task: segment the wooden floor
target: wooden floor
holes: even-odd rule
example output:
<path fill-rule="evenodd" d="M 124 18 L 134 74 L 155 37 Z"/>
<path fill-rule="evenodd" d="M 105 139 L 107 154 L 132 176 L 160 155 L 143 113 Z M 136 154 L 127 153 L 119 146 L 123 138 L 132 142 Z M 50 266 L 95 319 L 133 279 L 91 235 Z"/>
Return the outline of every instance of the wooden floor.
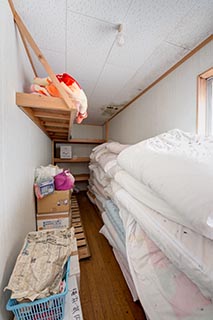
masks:
<path fill-rule="evenodd" d="M 89 245 L 91 254 L 91 258 L 80 261 L 80 267 L 81 271 L 80 280 L 80 295 L 84 318 L 84 320 L 134 320 L 144 320 L 146 319 L 142 308 L 139 303 L 134 303 L 129 290 L 124 279 L 116 260 L 115 259 L 110 246 L 104 236 L 99 233 L 99 231 L 103 223 L 94 207 L 88 199 L 85 193 L 80 193 L 77 197 L 80 209 L 82 219 Z"/>

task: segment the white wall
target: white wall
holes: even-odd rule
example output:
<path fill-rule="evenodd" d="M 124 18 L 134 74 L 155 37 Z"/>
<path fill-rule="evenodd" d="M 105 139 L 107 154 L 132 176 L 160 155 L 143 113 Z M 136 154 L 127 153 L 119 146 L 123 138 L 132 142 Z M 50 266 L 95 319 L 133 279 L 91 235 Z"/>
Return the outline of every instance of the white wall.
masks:
<path fill-rule="evenodd" d="M 213 40 L 204 47 L 157 84 L 140 98 L 128 107 L 109 122 L 109 139 L 118 141 L 122 143 L 135 143 L 139 141 L 174 128 L 178 128 L 187 131 L 195 132 L 196 128 L 196 106 L 197 84 L 197 76 L 201 73 L 213 66 Z"/>
<path fill-rule="evenodd" d="M 18 107 L 15 103 L 15 91 L 23 91 L 27 84 L 29 84 L 33 76 L 31 69 L 14 25 L 12 17 L 7 0 L 1 0 L 0 3 L 0 193 L 1 197 L 0 202 L 0 289 L 0 320 L 6 320 L 10 318 L 10 314 L 5 311 L 5 306 L 8 296 L 8 292 L 3 293 L 3 289 L 7 284 L 17 256 L 22 246 L 25 235 L 30 231 L 35 229 L 35 219 L 33 187 L 34 168 L 41 165 L 47 165 L 51 160 L 51 146 L 50 141 Z"/>
<path fill-rule="evenodd" d="M 97 125 L 78 124 L 74 124 L 72 130 L 72 138 L 81 139 L 103 139 L 104 137 L 104 127 L 99 125 L 95 126 Z"/>

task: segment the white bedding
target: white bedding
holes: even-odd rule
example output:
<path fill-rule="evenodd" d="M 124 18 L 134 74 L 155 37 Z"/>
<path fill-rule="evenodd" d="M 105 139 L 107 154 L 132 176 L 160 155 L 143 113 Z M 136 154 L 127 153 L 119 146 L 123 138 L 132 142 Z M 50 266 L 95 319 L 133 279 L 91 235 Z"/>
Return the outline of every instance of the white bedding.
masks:
<path fill-rule="evenodd" d="M 177 219 L 177 215 L 176 213 L 167 203 L 167 202 L 162 199 L 158 197 L 156 193 L 142 182 L 139 181 L 123 170 L 121 170 L 115 174 L 114 180 L 134 198 L 139 201 L 141 202 L 150 208 L 160 213 L 164 216 L 175 222 L 179 223 L 184 224 L 184 221 L 179 216 Z M 190 228 L 190 224 L 188 227 Z"/>
<path fill-rule="evenodd" d="M 99 183 L 100 184 L 104 187 L 108 185 L 109 183 L 109 179 L 106 175 L 106 174 L 101 167 L 97 164 L 93 165 L 95 164 L 91 164 L 90 163 L 89 168 L 92 174 L 93 179 L 96 179 Z"/>
<path fill-rule="evenodd" d="M 113 141 L 113 142 L 108 143 L 106 147 L 108 150 L 108 151 L 113 153 L 118 154 L 129 146 L 130 145 L 119 144 L 121 143 L 117 142 Z"/>
<path fill-rule="evenodd" d="M 109 171 L 112 167 L 116 165 L 117 161 L 116 163 L 117 158 L 117 154 L 111 153 L 107 153 L 103 154 L 99 159 L 99 162 L 98 162 L 101 167 L 105 172 Z"/>
<path fill-rule="evenodd" d="M 119 250 L 117 249 L 117 245 L 105 224 L 104 226 L 100 229 L 100 233 L 104 235 L 109 242 L 113 249 L 113 252 L 117 261 L 118 262 L 125 279 L 133 298 L 133 302 L 134 301 L 138 300 L 138 296 L 135 287 L 129 268 L 127 260 L 127 258 L 123 256 Z"/>
<path fill-rule="evenodd" d="M 117 206 L 121 209 L 121 204 L 135 219 L 153 242 L 158 246 L 177 268 L 183 272 L 197 285 L 205 296 L 212 299 L 213 297 L 213 245 L 212 241 L 195 233 L 189 229 L 175 223 L 169 220 L 158 213 L 139 202 L 123 189 L 118 187 L 116 183 L 112 181 L 112 188 L 115 192 L 114 197 Z"/>
<path fill-rule="evenodd" d="M 121 240 L 116 231 L 113 225 L 107 216 L 106 212 L 103 212 L 102 215 L 102 219 L 110 235 L 113 240 L 113 243 L 111 243 L 112 246 L 121 252 L 124 258 L 126 258 L 126 252 L 125 245 Z"/>
<path fill-rule="evenodd" d="M 213 149 L 213 137 L 201 137 L 183 132 L 179 130 L 173 130 L 166 133 L 136 144 L 127 148 L 119 154 L 117 160 L 119 165 L 131 175 L 148 186 L 161 198 L 165 200 L 174 211 L 179 222 L 191 227 L 197 232 L 213 240 Z"/>
<path fill-rule="evenodd" d="M 90 158 L 92 162 L 96 162 L 99 161 L 100 157 L 105 154 L 110 153 L 116 154 L 117 155 L 123 150 L 128 147 L 128 145 L 120 144 L 119 142 L 111 141 L 112 142 L 107 142 L 100 145 L 94 148 L 93 148 L 92 152 L 90 156 Z"/>
<path fill-rule="evenodd" d="M 139 298 L 145 311 L 148 315 L 150 320 L 212 320 L 213 316 L 213 307 L 212 302 L 204 297 L 196 286 L 180 271 L 176 268 L 156 245 L 150 240 L 142 229 L 132 216 L 125 209 L 121 209 L 121 216 L 124 216 L 126 235 L 126 248 L 129 265 Z"/>

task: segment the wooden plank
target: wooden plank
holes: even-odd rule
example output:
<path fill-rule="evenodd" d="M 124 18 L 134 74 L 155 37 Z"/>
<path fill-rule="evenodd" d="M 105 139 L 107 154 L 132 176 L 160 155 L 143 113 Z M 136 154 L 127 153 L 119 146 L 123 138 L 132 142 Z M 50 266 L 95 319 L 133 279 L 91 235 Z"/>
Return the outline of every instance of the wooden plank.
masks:
<path fill-rule="evenodd" d="M 72 217 L 74 218 L 75 217 L 79 217 L 80 216 L 79 212 L 77 212 L 73 211 L 73 208 L 72 210 Z"/>
<path fill-rule="evenodd" d="M 68 128 L 69 126 L 69 124 L 65 122 L 61 122 L 47 121 L 43 121 L 41 120 L 42 125 L 44 125 L 46 127 L 59 127 Z"/>
<path fill-rule="evenodd" d="M 76 139 L 74 138 L 67 141 L 67 142 L 75 144 L 101 144 L 107 141 L 104 139 Z M 60 140 L 61 139 L 57 140 L 58 139 L 54 140 L 55 142 L 59 143 L 61 142 L 65 142 Z"/>
<path fill-rule="evenodd" d="M 204 79 L 207 79 L 213 76 L 213 68 L 211 68 L 201 74 L 200 77 Z"/>
<path fill-rule="evenodd" d="M 83 259 L 90 257 L 90 252 L 85 235 L 81 220 L 79 207 L 75 196 L 72 196 L 71 199 L 71 213 L 72 211 L 71 218 L 71 226 L 73 226 L 75 230 L 75 236 L 77 239 L 77 243 L 79 258 L 80 260 Z M 73 211 L 75 211 L 77 212 L 73 214 Z"/>
<path fill-rule="evenodd" d="M 82 239 L 77 239 L 77 246 L 79 247 L 88 245 L 87 244 L 87 243 L 85 239 L 86 238 Z"/>
<path fill-rule="evenodd" d="M 82 233 L 83 232 L 83 228 L 82 227 L 79 227 L 75 228 L 75 234 L 78 233 Z"/>
<path fill-rule="evenodd" d="M 72 221 L 72 226 L 77 227 L 75 228 L 80 227 L 81 228 L 82 227 L 81 222 L 77 222 L 73 223 Z M 81 232 L 83 232 L 82 230 Z"/>
<path fill-rule="evenodd" d="M 46 131 L 48 132 L 61 133 L 66 133 L 67 131 L 66 127 L 65 129 L 57 127 L 58 128 L 52 128 L 46 127 Z"/>
<path fill-rule="evenodd" d="M 30 52 L 28 48 L 27 43 L 23 35 L 20 31 L 20 29 L 19 32 L 21 36 L 22 41 L 24 45 L 25 50 L 27 55 L 32 68 L 34 73 L 35 77 L 38 77 L 38 75 L 32 59 Z M 17 28 L 19 29 L 19 27 Z"/>
<path fill-rule="evenodd" d="M 76 182 L 83 181 L 87 181 L 89 178 L 89 174 L 78 174 L 74 175 L 74 177 Z"/>
<path fill-rule="evenodd" d="M 70 139 L 67 141 L 71 143 L 82 144 L 101 144 L 107 141 L 104 139 L 77 139 L 73 138 L 75 139 Z M 57 141 L 55 142 L 59 142 L 61 141 Z"/>
<path fill-rule="evenodd" d="M 81 247 L 78 249 L 79 259 L 80 260 L 90 257 L 90 254 L 88 254 L 88 247 L 86 246 L 82 247 Z"/>
<path fill-rule="evenodd" d="M 83 232 L 81 233 L 79 233 L 75 235 L 76 239 L 78 240 L 79 239 L 83 239 L 85 237 Z"/>
<path fill-rule="evenodd" d="M 61 163 L 76 163 L 89 162 L 90 160 L 90 158 L 86 157 L 77 157 L 79 158 L 65 159 L 56 158 L 55 157 L 54 162 Z"/>
<path fill-rule="evenodd" d="M 63 141 L 67 141 L 67 135 L 65 136 L 59 136 L 56 134 L 50 134 L 50 136 L 51 140 L 58 139 L 58 138 L 63 139 L 65 140 Z"/>
<path fill-rule="evenodd" d="M 58 137 L 65 137 L 66 136 L 66 132 L 55 132 L 53 131 L 49 133 L 53 136 L 54 135 L 56 135 Z"/>
<path fill-rule="evenodd" d="M 20 106 L 27 107 L 32 107 L 36 109 L 40 109 L 39 108 L 43 109 L 59 111 L 66 111 L 69 115 L 69 111 L 66 106 L 62 98 L 40 95 L 41 94 L 35 94 L 23 93 L 17 92 L 16 95 L 16 104 Z"/>
<path fill-rule="evenodd" d="M 54 111 L 55 110 L 51 110 L 51 112 L 46 112 L 41 110 L 35 110 L 34 113 L 35 116 L 41 118 L 52 120 L 56 119 L 59 120 L 68 120 L 69 122 L 69 114 L 67 111 L 67 115 L 62 113 L 59 113 L 57 110 L 57 113 L 53 113 L 52 111 Z"/>

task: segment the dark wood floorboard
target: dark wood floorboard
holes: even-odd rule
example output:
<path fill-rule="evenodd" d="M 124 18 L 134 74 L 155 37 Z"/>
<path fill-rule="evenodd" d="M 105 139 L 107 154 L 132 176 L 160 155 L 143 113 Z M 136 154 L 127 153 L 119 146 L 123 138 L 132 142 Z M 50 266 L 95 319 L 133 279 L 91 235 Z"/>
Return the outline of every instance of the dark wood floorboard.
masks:
<path fill-rule="evenodd" d="M 85 193 L 80 192 L 77 196 L 83 224 L 88 241 L 91 253 L 91 258 L 80 261 L 80 267 L 81 271 L 80 280 L 80 294 L 84 320 L 138 320 L 145 320 L 146 318 L 139 302 L 134 303 L 132 297 L 124 279 L 118 264 L 114 256 L 111 248 L 104 236 L 98 232 L 103 224 L 101 219 L 94 207 L 90 202 Z"/>

